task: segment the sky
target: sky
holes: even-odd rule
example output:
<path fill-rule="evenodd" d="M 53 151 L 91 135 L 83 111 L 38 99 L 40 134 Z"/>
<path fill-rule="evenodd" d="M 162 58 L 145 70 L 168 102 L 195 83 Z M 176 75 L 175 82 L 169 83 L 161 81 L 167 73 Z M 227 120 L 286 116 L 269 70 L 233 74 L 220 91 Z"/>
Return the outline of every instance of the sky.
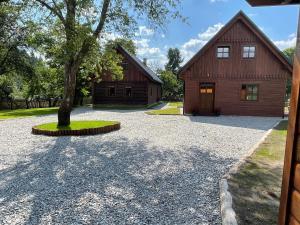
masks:
<path fill-rule="evenodd" d="M 179 48 L 185 63 L 198 51 L 233 17 L 241 10 L 249 16 L 254 22 L 274 43 L 278 48 L 282 50 L 289 47 L 293 47 L 296 41 L 297 23 L 299 7 L 295 6 L 259 7 L 255 8 L 250 6 L 245 0 L 183 0 L 179 7 L 181 14 L 187 18 L 187 23 L 177 20 L 169 20 L 164 31 L 151 29 L 145 24 L 139 24 L 139 29 L 133 39 L 137 47 L 137 54 L 140 59 L 147 58 L 149 66 L 153 69 L 162 68 L 167 61 L 167 49 L 176 47 Z"/>

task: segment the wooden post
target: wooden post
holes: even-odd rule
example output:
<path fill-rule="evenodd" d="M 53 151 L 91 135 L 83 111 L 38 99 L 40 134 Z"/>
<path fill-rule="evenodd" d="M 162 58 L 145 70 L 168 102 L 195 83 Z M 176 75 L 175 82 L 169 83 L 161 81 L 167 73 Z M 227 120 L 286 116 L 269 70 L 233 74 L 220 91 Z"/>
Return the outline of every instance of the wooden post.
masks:
<path fill-rule="evenodd" d="M 300 106 L 299 101 L 300 75 L 300 14 L 299 19 L 297 39 L 297 44 L 295 56 L 294 61 L 294 65 L 292 87 L 292 92 L 290 104 L 290 109 L 288 127 L 287 140 L 286 145 L 284 165 L 281 197 L 279 219 L 279 225 L 300 224 L 300 218 L 296 215 L 295 208 L 300 212 L 300 207 L 299 203 L 294 199 L 299 197 L 295 195 L 295 191 L 300 194 L 297 184 L 299 178 L 297 173 L 296 166 L 299 165 L 300 159 L 300 131 L 299 110 Z"/>

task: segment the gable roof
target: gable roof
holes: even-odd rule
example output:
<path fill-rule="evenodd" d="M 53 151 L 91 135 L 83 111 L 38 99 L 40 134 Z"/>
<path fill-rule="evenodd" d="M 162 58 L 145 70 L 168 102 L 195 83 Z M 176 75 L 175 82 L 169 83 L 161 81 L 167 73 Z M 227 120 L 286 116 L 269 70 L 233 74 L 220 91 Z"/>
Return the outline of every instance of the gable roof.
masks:
<path fill-rule="evenodd" d="M 212 47 L 214 43 L 232 27 L 236 22 L 241 21 L 260 39 L 275 56 L 286 68 L 288 70 L 292 73 L 292 66 L 290 62 L 280 50 L 274 44 L 256 25 L 243 11 L 241 11 L 235 15 L 213 38 L 194 55 L 179 71 L 180 75 L 188 69 L 198 58 L 202 56 L 205 51 Z"/>
<path fill-rule="evenodd" d="M 154 82 L 161 84 L 163 83 L 157 75 L 147 66 L 138 58 L 134 55 L 132 54 L 123 47 L 120 45 L 118 45 L 117 48 L 120 51 L 127 57 L 133 61 L 136 66 L 140 68 L 149 79 Z"/>

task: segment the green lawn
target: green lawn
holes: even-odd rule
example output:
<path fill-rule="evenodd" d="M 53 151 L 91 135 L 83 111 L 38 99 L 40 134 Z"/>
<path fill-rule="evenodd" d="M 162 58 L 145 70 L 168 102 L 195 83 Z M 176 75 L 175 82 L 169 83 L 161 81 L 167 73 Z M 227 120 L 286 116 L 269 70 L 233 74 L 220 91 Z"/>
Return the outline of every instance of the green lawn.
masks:
<path fill-rule="evenodd" d="M 40 108 L 26 109 L 8 110 L 0 110 L 0 120 L 3 119 L 9 119 L 25 117 L 34 116 L 39 116 L 44 115 L 57 113 L 58 109 L 59 108 L 55 107 L 53 108 Z"/>
<path fill-rule="evenodd" d="M 173 107 L 182 108 L 183 106 L 183 102 L 169 102 L 168 105 L 169 107 Z"/>
<path fill-rule="evenodd" d="M 57 122 L 50 123 L 38 125 L 34 127 L 41 130 L 55 131 L 64 130 L 81 130 L 91 128 L 96 128 L 108 126 L 117 124 L 119 122 L 109 121 L 71 121 L 71 124 L 68 126 L 57 126 Z"/>
<path fill-rule="evenodd" d="M 178 108 L 165 108 L 167 109 L 154 110 L 147 112 L 145 112 L 149 115 L 181 115 L 180 109 Z"/>
<path fill-rule="evenodd" d="M 277 224 L 279 201 L 281 189 L 282 171 L 287 130 L 287 121 L 283 121 L 276 127 L 275 127 L 269 136 L 265 140 L 247 160 L 241 167 L 237 173 L 232 175 L 228 182 L 229 186 L 229 190 L 232 194 L 233 198 L 233 207 L 237 215 L 238 224 L 258 225 L 273 224 Z"/>

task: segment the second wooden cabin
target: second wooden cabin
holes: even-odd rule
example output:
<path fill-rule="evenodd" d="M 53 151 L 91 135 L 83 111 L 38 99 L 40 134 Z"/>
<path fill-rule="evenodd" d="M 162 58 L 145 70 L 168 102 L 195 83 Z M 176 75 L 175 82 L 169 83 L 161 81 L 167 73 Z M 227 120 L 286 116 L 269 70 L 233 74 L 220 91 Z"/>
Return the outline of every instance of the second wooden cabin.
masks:
<path fill-rule="evenodd" d="M 118 81 L 112 80 L 111 76 L 104 76 L 100 83 L 94 82 L 93 93 L 93 105 L 104 104 L 120 104 L 143 105 L 147 105 L 152 104 L 161 100 L 162 92 L 162 82 L 156 74 L 148 67 L 134 55 L 118 44 L 116 50 L 118 54 L 122 55 L 123 59 L 122 63 L 124 74 L 122 80 Z"/>

